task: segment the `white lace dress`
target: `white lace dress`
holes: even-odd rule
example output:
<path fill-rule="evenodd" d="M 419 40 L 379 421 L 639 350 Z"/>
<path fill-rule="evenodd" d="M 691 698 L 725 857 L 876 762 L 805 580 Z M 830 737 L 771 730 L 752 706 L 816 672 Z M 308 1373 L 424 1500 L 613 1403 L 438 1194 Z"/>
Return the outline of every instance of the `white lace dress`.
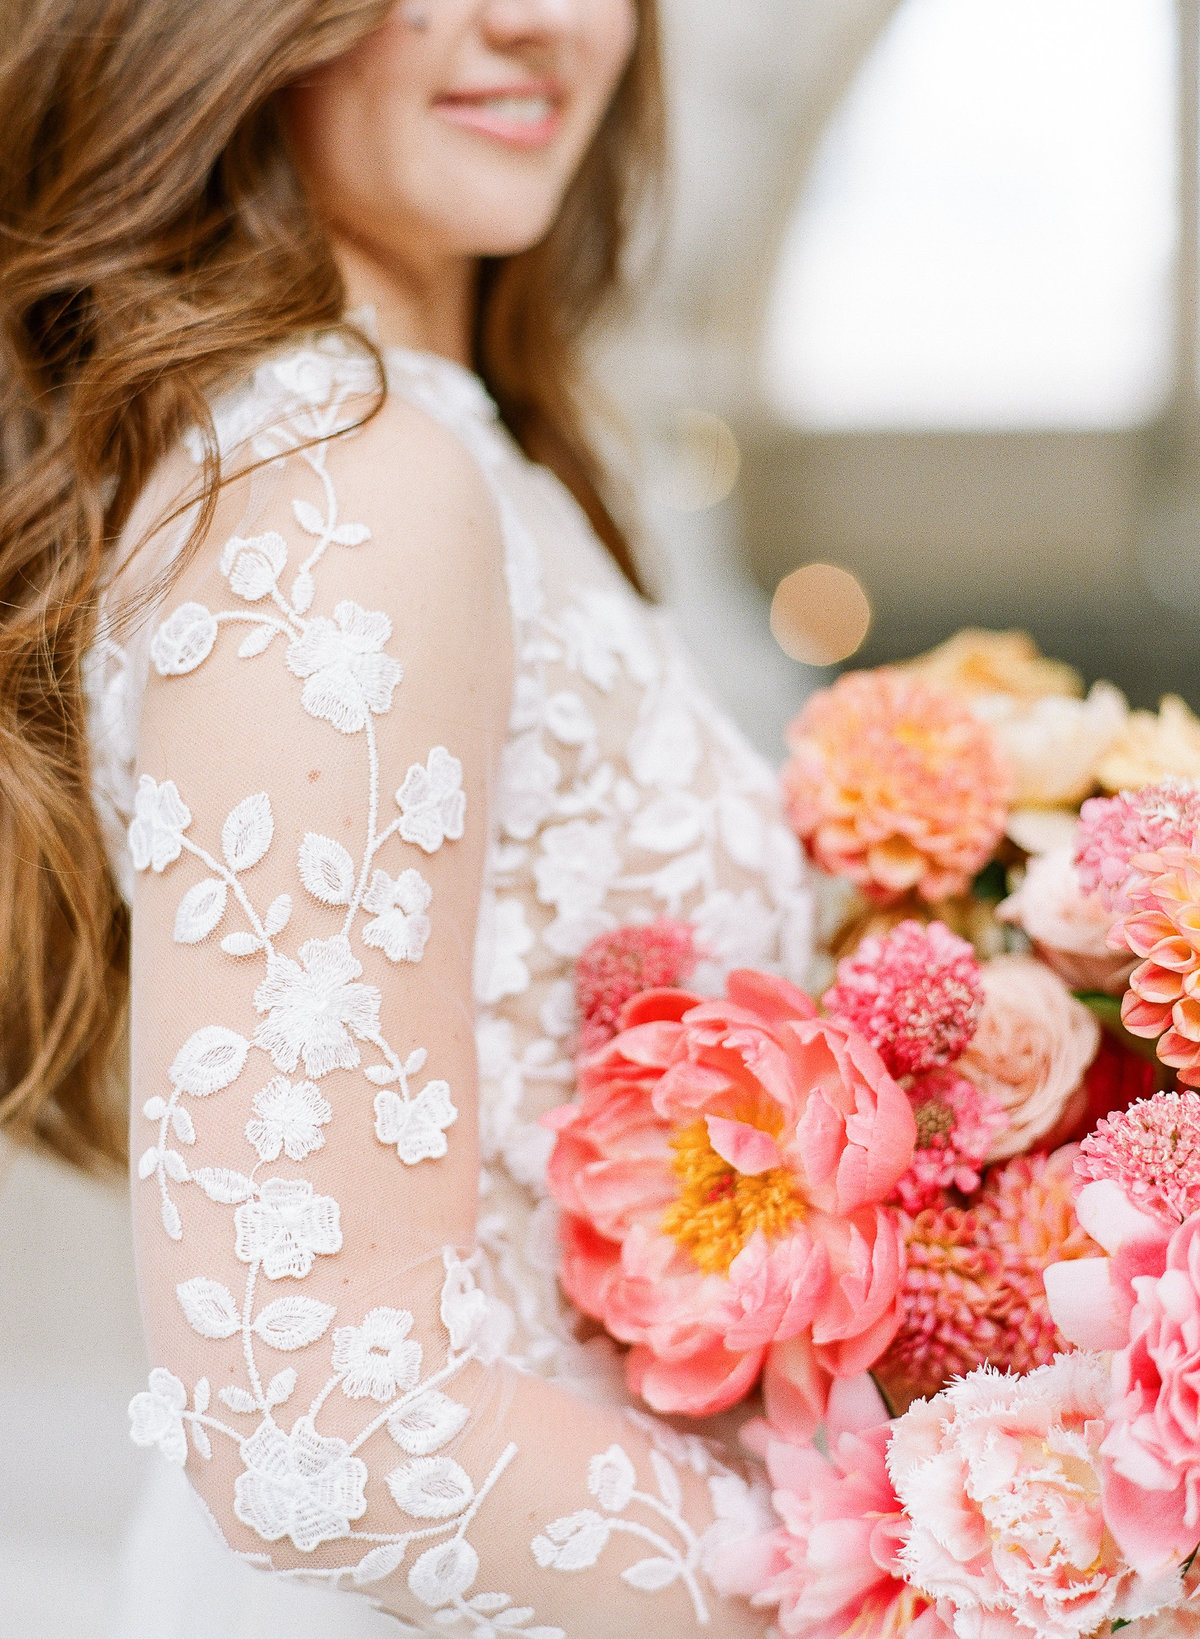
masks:
<path fill-rule="evenodd" d="M 696 980 L 714 988 L 730 965 L 770 966 L 802 981 L 810 959 L 811 901 L 797 847 L 780 819 L 773 775 L 706 695 L 664 622 L 629 590 L 562 486 L 519 453 L 477 378 L 439 357 L 391 350 L 385 407 L 358 431 L 372 370 L 332 332 L 275 355 L 213 407 L 224 461 L 234 470 L 205 541 L 149 613 L 119 624 L 127 598 L 172 559 L 191 515 L 157 526 L 203 452 L 194 436 L 149 487 L 126 536 L 150 541 L 115 582 L 89 672 L 96 797 L 134 918 L 132 1061 L 135 1237 L 153 1371 L 130 1410 L 135 1441 L 158 1447 L 176 1484 L 150 1491 L 130 1552 L 125 1639 L 296 1639 L 412 1631 L 582 1639 L 637 1632 L 763 1634 L 768 1619 L 717 1599 L 702 1574 L 707 1533 L 744 1528 L 752 1501 L 713 1447 L 630 1409 L 616 1355 L 595 1339 L 584 1345 L 554 1283 L 555 1221 L 543 1180 L 551 1138 L 537 1118 L 572 1093 L 573 959 L 601 930 L 666 914 L 693 920 L 709 956 Z M 177 1470 L 183 1468 L 227 1548 L 207 1529 Z"/>

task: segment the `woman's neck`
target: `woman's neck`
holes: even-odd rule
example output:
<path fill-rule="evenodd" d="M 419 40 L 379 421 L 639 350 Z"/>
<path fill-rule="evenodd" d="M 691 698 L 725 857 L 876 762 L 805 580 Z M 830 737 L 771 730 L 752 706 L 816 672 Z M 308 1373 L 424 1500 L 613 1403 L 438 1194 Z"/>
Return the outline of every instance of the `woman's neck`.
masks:
<path fill-rule="evenodd" d="M 381 345 L 405 347 L 437 353 L 469 367 L 473 366 L 473 339 L 478 287 L 478 262 L 466 259 L 447 259 L 419 273 L 386 265 L 366 248 L 346 238 L 335 236 L 332 247 L 346 288 L 348 310 L 368 306 L 374 311 Z"/>

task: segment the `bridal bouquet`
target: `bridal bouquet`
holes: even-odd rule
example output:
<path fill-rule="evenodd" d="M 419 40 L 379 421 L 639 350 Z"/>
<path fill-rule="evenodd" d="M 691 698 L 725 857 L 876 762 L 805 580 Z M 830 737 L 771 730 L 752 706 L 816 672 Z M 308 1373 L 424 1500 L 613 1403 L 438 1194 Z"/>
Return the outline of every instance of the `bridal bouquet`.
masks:
<path fill-rule="evenodd" d="M 1129 1628 L 1128 1639 L 1197 1637 L 1200 1629 L 1200 1242 L 1200 986 L 1200 722 L 1170 697 L 1158 714 L 1132 712 L 1109 684 L 1083 695 L 1075 675 L 1014 634 L 965 633 L 911 665 L 847 674 L 811 700 L 792 726 L 783 784 L 791 822 L 829 888 L 828 971 L 820 1000 L 765 972 L 733 972 L 719 998 L 686 988 L 702 951 L 688 925 L 661 921 L 605 934 L 580 958 L 578 1097 L 546 1118 L 557 1134 L 549 1185 L 563 1212 L 560 1280 L 571 1300 L 625 1346 L 629 1386 L 658 1412 L 698 1418 L 762 1396 L 742 1438 L 766 1461 L 775 1518 L 755 1535 L 713 1546 L 708 1569 L 720 1588 L 776 1610 L 780 1633 L 821 1639 L 1077 1639 Z"/>

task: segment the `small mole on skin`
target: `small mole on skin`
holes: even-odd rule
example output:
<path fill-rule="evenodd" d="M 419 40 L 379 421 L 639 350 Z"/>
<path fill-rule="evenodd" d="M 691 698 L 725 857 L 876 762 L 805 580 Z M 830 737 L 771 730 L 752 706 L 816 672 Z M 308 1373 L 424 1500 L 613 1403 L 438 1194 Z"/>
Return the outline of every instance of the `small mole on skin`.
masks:
<path fill-rule="evenodd" d="M 307 778 L 309 782 L 314 782 L 319 778 L 320 772 L 319 768 L 308 771 Z"/>

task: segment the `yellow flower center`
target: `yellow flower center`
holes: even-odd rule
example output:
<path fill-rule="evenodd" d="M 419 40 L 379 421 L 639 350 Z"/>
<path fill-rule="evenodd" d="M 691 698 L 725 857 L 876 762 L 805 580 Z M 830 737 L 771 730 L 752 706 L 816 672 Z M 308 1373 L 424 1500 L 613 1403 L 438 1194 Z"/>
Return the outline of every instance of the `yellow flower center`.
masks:
<path fill-rule="evenodd" d="M 702 1118 L 674 1135 L 670 1141 L 675 1154 L 673 1168 L 681 1183 L 679 1198 L 665 1212 L 661 1228 L 689 1252 L 704 1273 L 724 1274 L 756 1230 L 761 1229 L 769 1239 L 782 1233 L 793 1221 L 804 1216 L 805 1205 L 792 1174 L 785 1168 L 775 1168 L 756 1176 L 740 1174 L 712 1148 L 706 1123 Z"/>

